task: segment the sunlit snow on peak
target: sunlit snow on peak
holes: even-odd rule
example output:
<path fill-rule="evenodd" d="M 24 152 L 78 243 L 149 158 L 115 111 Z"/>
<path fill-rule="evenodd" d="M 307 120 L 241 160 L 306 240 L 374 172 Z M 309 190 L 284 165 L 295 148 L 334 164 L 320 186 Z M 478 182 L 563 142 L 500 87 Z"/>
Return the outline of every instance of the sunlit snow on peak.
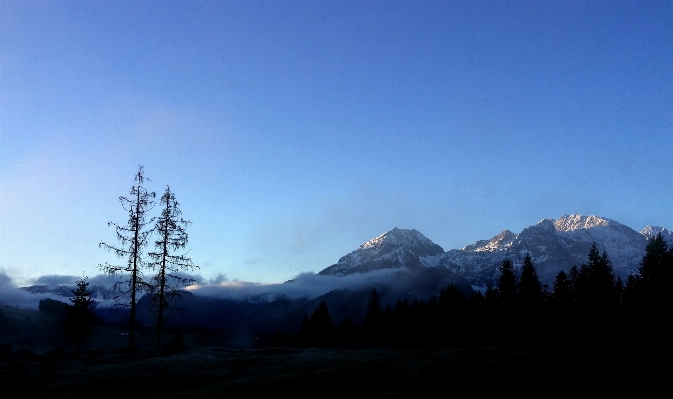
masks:
<path fill-rule="evenodd" d="M 394 226 L 394 228 L 366 242 L 359 247 L 359 249 L 366 249 L 380 246 L 384 244 L 396 245 L 411 244 L 418 244 L 425 245 L 432 244 L 432 242 L 415 229 L 400 229 Z"/>
<path fill-rule="evenodd" d="M 572 231 L 582 229 L 586 229 L 599 226 L 609 226 L 613 221 L 595 215 L 587 216 L 576 214 L 572 214 L 570 215 L 565 215 L 555 221 L 553 226 L 559 231 Z"/>

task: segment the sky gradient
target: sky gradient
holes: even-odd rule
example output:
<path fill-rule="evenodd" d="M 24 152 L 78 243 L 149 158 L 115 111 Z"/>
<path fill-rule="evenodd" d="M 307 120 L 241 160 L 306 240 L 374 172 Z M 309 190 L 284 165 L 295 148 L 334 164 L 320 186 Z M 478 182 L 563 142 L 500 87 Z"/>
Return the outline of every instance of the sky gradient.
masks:
<path fill-rule="evenodd" d="M 227 1 L 0 1 L 0 270 L 23 284 L 44 274 L 96 275 L 99 263 L 120 261 L 97 246 L 101 240 L 115 245 L 115 232 L 106 222 L 126 223 L 127 216 L 117 198 L 128 193 L 140 163 L 158 197 L 169 184 L 189 225 L 189 254 L 206 280 L 222 274 L 229 279 L 269 283 L 287 280 L 303 272 L 318 272 L 364 242 L 394 227 L 416 229 L 448 251 L 509 230 L 516 232 L 541 220 L 573 213 L 600 215 L 639 230 L 647 225 L 673 226 L 673 2 L 597 2 Z"/>

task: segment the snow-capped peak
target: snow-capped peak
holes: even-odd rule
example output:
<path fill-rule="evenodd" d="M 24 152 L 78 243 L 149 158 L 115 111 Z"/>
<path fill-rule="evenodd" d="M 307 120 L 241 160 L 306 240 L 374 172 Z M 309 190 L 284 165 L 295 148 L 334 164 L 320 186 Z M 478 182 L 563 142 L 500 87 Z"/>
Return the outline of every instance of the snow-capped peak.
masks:
<path fill-rule="evenodd" d="M 434 244 L 417 230 L 413 229 L 400 229 L 394 226 L 394 228 L 362 244 L 359 248 L 361 250 L 378 247 L 385 244 L 395 246 L 407 246 L 430 245 Z"/>
<path fill-rule="evenodd" d="M 569 215 L 564 215 L 555 221 L 554 222 L 554 226 L 557 231 L 563 231 L 568 232 L 583 229 L 588 229 L 593 227 L 610 225 L 613 221 L 595 215 L 587 216 L 576 214 Z"/>
<path fill-rule="evenodd" d="M 321 271 L 320 274 L 329 275 L 342 275 L 354 272 L 358 272 L 391 267 L 409 267 L 409 268 L 426 266 L 434 262 L 434 257 L 445 252 L 440 246 L 435 244 L 415 229 L 410 230 L 394 228 L 393 229 L 364 243 L 356 250 L 340 258 L 337 263 Z"/>
<path fill-rule="evenodd" d="M 639 232 L 649 240 L 657 236 L 657 234 L 661 234 L 664 239 L 669 246 L 673 243 L 673 231 L 662 227 L 656 226 L 647 226 Z"/>
<path fill-rule="evenodd" d="M 516 234 L 515 234 L 509 230 L 505 230 L 494 237 L 484 245 L 480 247 L 475 247 L 474 250 L 478 252 L 482 251 L 491 252 L 500 249 L 505 248 L 510 246 L 515 238 L 516 238 Z"/>
<path fill-rule="evenodd" d="M 529 254 L 538 270 L 538 274 L 544 283 L 550 284 L 560 270 L 568 271 L 571 267 L 583 264 L 592 243 L 596 243 L 599 250 L 608 254 L 617 275 L 625 278 L 638 266 L 647 245 L 647 240 L 660 232 L 668 244 L 673 244 L 673 232 L 659 227 L 648 226 L 639 233 L 631 228 L 613 220 L 593 215 L 569 214 L 556 219 L 544 219 L 533 226 L 526 227 L 518 235 L 507 229 L 489 240 L 480 240 L 461 249 L 451 250 L 447 252 L 416 230 L 401 229 L 395 228 L 364 243 L 356 250 L 340 258 L 338 262 L 320 271 L 321 275 L 343 275 L 387 268 L 401 268 L 444 267 L 466 278 L 472 283 L 480 285 L 493 284 L 498 264 L 504 259 L 510 259 L 516 267 L 522 263 L 525 256 Z"/>

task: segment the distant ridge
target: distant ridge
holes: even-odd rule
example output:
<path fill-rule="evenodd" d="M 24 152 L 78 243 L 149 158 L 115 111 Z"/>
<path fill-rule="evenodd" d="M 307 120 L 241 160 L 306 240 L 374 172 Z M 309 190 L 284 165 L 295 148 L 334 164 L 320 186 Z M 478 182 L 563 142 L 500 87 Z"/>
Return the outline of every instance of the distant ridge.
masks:
<path fill-rule="evenodd" d="M 611 260 L 616 274 L 625 278 L 637 267 L 643 255 L 649 238 L 661 233 L 669 244 L 673 243 L 673 232 L 665 228 L 648 226 L 638 232 L 616 221 L 595 215 L 569 214 L 556 219 L 544 219 L 516 234 L 506 229 L 489 240 L 481 240 L 460 249 L 446 251 L 414 229 L 408 230 L 395 228 L 361 245 L 358 249 L 340 258 L 337 263 L 322 270 L 319 274 L 340 276 L 386 268 L 444 267 L 465 278 L 475 285 L 493 285 L 497 268 L 503 259 L 508 258 L 519 268 L 526 253 L 530 254 L 542 281 L 550 285 L 559 270 L 567 271 L 574 265 L 580 266 L 585 260 L 591 244 L 596 241 L 599 250 L 606 252 Z"/>

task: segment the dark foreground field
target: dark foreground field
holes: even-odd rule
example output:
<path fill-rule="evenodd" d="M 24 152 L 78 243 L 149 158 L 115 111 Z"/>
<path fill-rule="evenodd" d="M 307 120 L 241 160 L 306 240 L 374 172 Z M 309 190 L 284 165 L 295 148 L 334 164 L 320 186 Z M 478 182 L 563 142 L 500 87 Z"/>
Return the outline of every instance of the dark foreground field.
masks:
<path fill-rule="evenodd" d="M 621 392 L 632 389 L 645 393 L 668 381 L 669 366 L 659 362 L 663 355 L 655 352 L 570 349 L 539 349 L 489 348 L 405 350 L 385 349 L 308 349 L 274 348 L 243 350 L 204 348 L 173 355 L 135 354 L 112 354 L 74 355 L 63 353 L 48 356 L 16 354 L 0 362 L 0 397 L 6 398 L 45 393 L 51 397 L 88 397 L 102 394 L 106 396 L 155 398 L 206 397 L 250 397 L 259 394 L 296 398 L 329 397 L 417 397 L 421 395 L 449 397 L 455 394 L 467 394 L 478 397 L 487 393 L 577 394 L 582 392 L 600 394 Z"/>

